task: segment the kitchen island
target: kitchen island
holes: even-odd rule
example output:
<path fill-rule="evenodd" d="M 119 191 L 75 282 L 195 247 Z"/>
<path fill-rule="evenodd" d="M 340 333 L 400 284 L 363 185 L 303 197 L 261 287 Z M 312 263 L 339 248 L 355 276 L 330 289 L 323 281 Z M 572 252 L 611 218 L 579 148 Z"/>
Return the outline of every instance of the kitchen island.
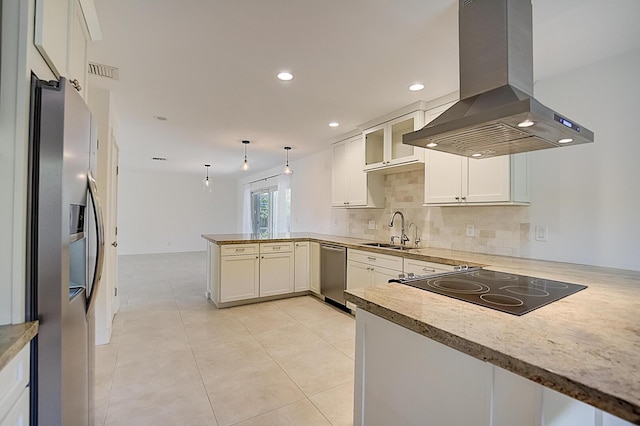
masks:
<path fill-rule="evenodd" d="M 344 297 L 357 305 L 355 424 L 363 424 L 364 420 L 383 421 L 380 413 L 406 414 L 409 424 L 412 410 L 416 416 L 431 402 L 449 413 L 465 413 L 460 409 L 466 404 L 475 424 L 510 424 L 505 419 L 517 420 L 517 424 L 575 424 L 614 425 L 626 423 L 606 413 L 640 425 L 640 278 L 640 272 L 560 263 L 474 254 L 450 253 L 457 258 L 466 258 L 486 265 L 485 269 L 587 285 L 587 289 L 518 317 L 401 284 L 390 284 L 348 291 Z M 403 395 L 399 400 L 385 394 L 384 389 L 395 388 Z M 445 250 L 424 249 L 434 255 L 448 256 Z M 422 356 L 406 355 L 409 346 Z M 402 387 L 398 387 L 395 377 L 404 377 Z M 556 419 L 564 409 L 567 419 Z M 414 386 L 422 390 L 417 396 Z M 594 410 L 578 400 L 600 410 Z M 455 396 L 456 401 L 446 399 Z"/>

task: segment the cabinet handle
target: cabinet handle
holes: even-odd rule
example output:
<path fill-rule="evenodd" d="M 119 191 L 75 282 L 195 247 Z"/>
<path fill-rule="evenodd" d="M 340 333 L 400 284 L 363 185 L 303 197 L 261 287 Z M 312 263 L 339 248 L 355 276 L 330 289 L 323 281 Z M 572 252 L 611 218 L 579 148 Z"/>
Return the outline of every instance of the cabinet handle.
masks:
<path fill-rule="evenodd" d="M 435 269 L 431 269 L 424 267 L 423 270 L 425 272 L 434 272 L 434 273 L 436 272 Z"/>
<path fill-rule="evenodd" d="M 466 197 L 462 197 L 462 200 L 465 201 L 466 201 Z"/>
<path fill-rule="evenodd" d="M 455 197 L 455 200 L 458 201 L 460 200 L 460 197 Z"/>
<path fill-rule="evenodd" d="M 273 250 L 279 250 L 282 248 L 279 246 L 273 246 Z"/>
<path fill-rule="evenodd" d="M 238 252 L 244 252 L 245 250 L 245 248 L 236 248 L 235 251 Z"/>
<path fill-rule="evenodd" d="M 368 256 L 367 259 L 372 261 L 376 261 L 376 259 L 377 258 L 373 257 Z"/>

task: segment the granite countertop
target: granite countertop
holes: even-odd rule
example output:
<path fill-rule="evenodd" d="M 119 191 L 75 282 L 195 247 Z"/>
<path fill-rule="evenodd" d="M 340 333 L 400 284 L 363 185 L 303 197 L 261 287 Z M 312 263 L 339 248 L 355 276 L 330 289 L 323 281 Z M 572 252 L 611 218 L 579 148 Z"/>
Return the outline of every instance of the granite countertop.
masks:
<path fill-rule="evenodd" d="M 6 366 L 35 336 L 38 330 L 38 321 L 24 323 L 13 325 L 6 325 L 0 326 L 0 370 Z"/>
<path fill-rule="evenodd" d="M 584 285 L 589 288 L 519 317 L 400 284 L 387 284 L 345 292 L 346 299 L 363 309 L 467 354 L 486 361 L 632 422 L 640 424 L 640 298 L 640 271 L 635 271 L 490 255 L 433 248 L 422 248 L 403 251 L 365 246 L 366 240 L 346 237 L 306 233 L 293 233 L 264 238 L 244 234 L 202 235 L 209 241 L 219 244 L 231 244 L 273 241 L 309 241 L 328 242 L 356 249 L 452 265 L 466 264 L 496 271 L 526 275 Z"/>

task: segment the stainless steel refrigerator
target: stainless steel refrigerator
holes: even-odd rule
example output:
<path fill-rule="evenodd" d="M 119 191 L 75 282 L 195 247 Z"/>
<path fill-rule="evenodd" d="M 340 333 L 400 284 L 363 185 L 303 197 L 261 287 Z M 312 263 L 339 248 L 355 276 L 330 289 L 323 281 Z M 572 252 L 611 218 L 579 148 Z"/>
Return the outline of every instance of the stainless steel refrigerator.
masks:
<path fill-rule="evenodd" d="M 95 344 L 94 303 L 98 291 L 104 255 L 103 223 L 99 199 L 94 178 L 97 164 L 97 132 L 89 109 L 82 98 L 63 77 L 58 81 L 42 81 L 34 75 L 31 82 L 29 176 L 29 194 L 27 241 L 27 293 L 26 320 L 40 320 L 39 333 L 32 346 L 31 416 L 34 425 L 93 425 L 94 351 Z"/>

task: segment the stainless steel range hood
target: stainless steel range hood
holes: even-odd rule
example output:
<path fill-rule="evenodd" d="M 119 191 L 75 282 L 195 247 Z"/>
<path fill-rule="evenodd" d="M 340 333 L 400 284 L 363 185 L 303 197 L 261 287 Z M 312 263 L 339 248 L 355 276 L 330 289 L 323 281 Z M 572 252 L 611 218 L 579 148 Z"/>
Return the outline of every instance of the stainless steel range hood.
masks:
<path fill-rule="evenodd" d="M 475 158 L 483 158 L 593 142 L 594 136 L 592 132 L 581 125 L 543 105 L 533 98 L 532 10 L 530 0 L 459 0 L 460 86 L 460 95 L 462 99 L 422 129 L 403 135 L 403 143 Z"/>

